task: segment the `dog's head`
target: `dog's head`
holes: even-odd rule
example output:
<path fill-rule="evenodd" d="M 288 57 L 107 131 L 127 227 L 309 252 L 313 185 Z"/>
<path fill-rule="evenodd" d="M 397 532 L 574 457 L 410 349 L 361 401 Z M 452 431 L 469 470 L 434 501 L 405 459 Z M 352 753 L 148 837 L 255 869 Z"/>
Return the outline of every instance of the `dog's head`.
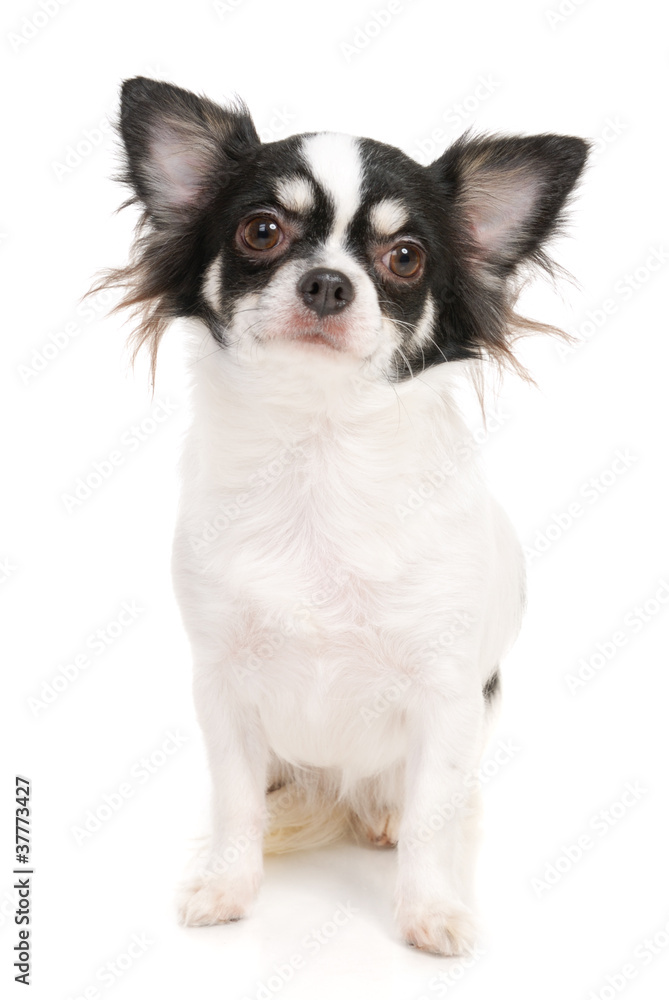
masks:
<path fill-rule="evenodd" d="M 487 356 L 506 361 L 514 325 L 512 280 L 524 264 L 549 265 L 542 248 L 560 225 L 562 209 L 584 165 L 588 146 L 582 139 L 548 134 L 529 137 L 462 137 L 431 165 L 423 167 L 396 148 L 373 140 L 332 133 L 308 133 L 263 145 L 243 104 L 225 108 L 171 85 L 137 77 L 123 85 L 120 127 L 127 162 L 124 178 L 145 210 L 131 266 L 111 274 L 110 283 L 126 285 L 124 304 L 138 308 L 137 344 L 148 343 L 154 364 L 158 343 L 168 321 L 175 316 L 200 316 L 222 348 L 234 344 L 240 358 L 250 360 L 280 343 L 300 352 L 304 359 L 325 352 L 335 365 L 338 358 L 352 360 L 396 381 L 443 362 Z"/>

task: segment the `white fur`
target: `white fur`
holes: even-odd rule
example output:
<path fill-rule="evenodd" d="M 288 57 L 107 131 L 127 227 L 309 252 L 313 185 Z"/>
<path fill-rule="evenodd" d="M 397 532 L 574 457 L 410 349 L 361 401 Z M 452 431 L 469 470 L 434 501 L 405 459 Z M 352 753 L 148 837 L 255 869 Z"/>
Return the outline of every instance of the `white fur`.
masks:
<path fill-rule="evenodd" d="M 408 219 L 408 212 L 406 206 L 396 199 L 385 199 L 373 205 L 370 211 L 370 222 L 380 236 L 390 236 L 399 231 Z"/>
<path fill-rule="evenodd" d="M 307 212 L 313 207 L 315 200 L 313 185 L 304 177 L 289 177 L 278 180 L 276 188 L 276 195 L 279 201 L 287 210 L 297 212 Z"/>
<path fill-rule="evenodd" d="M 301 329 L 310 329 L 314 322 L 314 313 L 306 307 L 298 297 L 295 290 L 299 280 L 310 267 L 325 266 L 345 271 L 355 289 L 355 297 L 338 320 L 338 330 L 340 338 L 347 351 L 359 359 L 371 359 L 379 371 L 386 370 L 392 357 L 400 342 L 400 333 L 394 322 L 383 317 L 374 285 L 364 268 L 348 253 L 337 246 L 326 245 L 315 247 L 309 258 L 286 262 L 267 283 L 262 291 L 246 295 L 239 300 L 233 319 L 227 329 L 227 335 L 238 357 L 245 357 L 249 372 L 253 370 L 259 342 L 283 341 L 287 338 L 299 335 Z M 295 363 L 299 366 L 305 363 L 298 358 Z"/>
<path fill-rule="evenodd" d="M 222 261 L 219 254 L 211 263 L 208 267 L 205 273 L 202 285 L 202 293 L 205 300 L 217 314 L 220 308 L 220 289 Z"/>
<path fill-rule="evenodd" d="M 358 207 L 360 200 L 360 187 L 363 175 L 362 164 L 356 139 L 346 134 L 329 132 L 322 132 L 306 138 L 303 143 L 303 154 L 315 179 L 319 182 L 334 201 L 336 214 L 330 242 L 333 246 L 342 239 Z"/>
<path fill-rule="evenodd" d="M 416 347 L 422 348 L 429 343 L 432 337 L 432 331 L 434 327 L 434 321 L 436 310 L 434 300 L 430 292 L 426 294 L 424 310 L 420 318 L 416 324 L 412 339 Z"/>
<path fill-rule="evenodd" d="M 374 283 L 345 247 L 346 231 L 360 204 L 361 165 L 358 144 L 348 136 L 325 134 L 305 139 L 303 151 L 314 177 L 332 199 L 336 218 L 327 240 L 306 259 L 287 261 L 261 289 L 240 299 L 226 332 L 227 348 L 207 351 L 196 320 L 192 339 L 193 421 L 183 460 L 183 491 L 174 551 L 175 586 L 193 651 L 195 703 L 206 742 L 213 780 L 213 837 L 207 861 L 183 894 L 180 914 L 187 925 L 232 920 L 248 912 L 260 884 L 268 810 L 281 831 L 279 848 L 304 843 L 300 830 L 305 807 L 322 811 L 307 841 L 321 844 L 347 821 L 377 844 L 398 844 L 397 920 L 404 938 L 419 947 L 444 954 L 458 954 L 473 944 L 472 872 L 479 808 L 466 779 L 478 765 L 494 712 L 482 691 L 515 636 L 521 615 L 523 570 L 519 546 L 505 517 L 484 487 L 474 462 L 475 448 L 453 402 L 457 365 L 438 365 L 407 381 L 391 385 L 386 377 L 400 343 L 397 325 L 382 315 Z M 302 273 L 319 264 L 346 272 L 356 293 L 334 328 L 323 319 L 317 344 L 303 341 L 315 319 L 295 292 Z M 413 336 L 418 347 L 428 343 L 435 305 L 429 296 Z M 397 205 L 375 206 L 375 225 L 389 229 L 402 217 Z M 205 295 L 217 310 L 217 264 L 205 277 Z"/>
<path fill-rule="evenodd" d="M 207 876 L 193 882 L 182 904 L 182 919 L 191 925 L 235 918 L 248 910 L 260 882 L 266 782 L 287 779 L 349 803 L 362 825 L 378 831 L 390 818 L 399 832 L 398 920 L 405 938 L 422 948 L 455 955 L 472 944 L 470 853 L 477 813 L 464 779 L 481 757 L 488 721 L 481 689 L 512 641 L 520 619 L 522 569 L 519 548 L 504 515 L 486 491 L 473 462 L 473 450 L 452 398 L 453 365 L 436 366 L 419 378 L 393 386 L 374 378 L 374 368 L 352 355 L 280 340 L 201 355 L 202 330 L 193 337 L 193 422 L 184 456 L 183 493 L 174 553 L 175 585 L 194 653 L 196 706 L 208 749 L 214 785 L 214 834 Z M 436 469 L 447 470 L 442 482 L 416 510 L 409 506 L 410 497 Z M 249 844 L 232 865 L 220 861 L 240 837 Z M 450 803 L 454 817 L 443 819 Z"/>

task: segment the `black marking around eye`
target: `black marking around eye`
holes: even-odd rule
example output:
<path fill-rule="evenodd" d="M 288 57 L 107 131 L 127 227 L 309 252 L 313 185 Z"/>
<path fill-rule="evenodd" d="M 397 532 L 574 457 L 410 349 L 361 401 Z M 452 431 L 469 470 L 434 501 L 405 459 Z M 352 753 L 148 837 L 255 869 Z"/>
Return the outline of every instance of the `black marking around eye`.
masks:
<path fill-rule="evenodd" d="M 327 238 L 334 224 L 335 208 L 333 201 L 311 175 L 302 154 L 303 136 L 298 136 L 263 146 L 239 173 L 235 183 L 227 185 L 213 204 L 208 216 L 203 241 L 212 248 L 202 275 L 215 256 L 221 255 L 223 280 L 221 291 L 222 311 L 217 323 L 211 323 L 211 312 L 200 298 L 196 311 L 208 324 L 214 337 L 221 343 L 225 342 L 224 329 L 234 316 L 237 300 L 242 296 L 265 288 L 273 273 L 288 261 L 310 256 Z M 269 259 L 254 258 L 244 255 L 236 244 L 236 233 L 241 219 L 263 213 L 275 211 L 278 217 L 295 221 L 299 234 L 284 252 Z M 277 195 L 277 177 L 303 178 L 308 181 L 313 192 L 313 203 L 308 211 L 291 212 L 282 205 Z"/>

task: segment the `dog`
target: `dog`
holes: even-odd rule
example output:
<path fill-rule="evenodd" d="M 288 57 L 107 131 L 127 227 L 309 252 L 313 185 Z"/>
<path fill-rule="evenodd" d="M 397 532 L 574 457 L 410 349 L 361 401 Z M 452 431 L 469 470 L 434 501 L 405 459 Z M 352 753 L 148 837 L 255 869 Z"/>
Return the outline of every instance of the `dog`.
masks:
<path fill-rule="evenodd" d="M 510 136 L 465 134 L 428 167 L 383 142 L 322 131 L 261 144 L 249 112 L 241 101 L 224 107 L 167 83 L 137 77 L 123 83 L 120 118 L 125 181 L 142 212 L 129 265 L 106 274 L 103 285 L 124 287 L 122 306 L 136 310 L 133 350 L 148 349 L 154 376 L 159 341 L 173 317 L 187 317 L 192 419 L 182 461 L 183 486 L 173 553 L 174 586 L 194 655 L 194 701 L 214 783 L 209 855 L 181 893 L 180 920 L 188 926 L 231 922 L 249 914 L 261 882 L 264 853 L 332 842 L 347 829 L 377 845 L 397 847 L 396 920 L 405 942 L 446 957 L 470 950 L 475 942 L 474 867 L 480 806 L 472 780 L 500 704 L 500 662 L 518 634 L 524 603 L 524 568 L 518 538 L 477 472 L 475 448 L 456 405 L 456 385 L 469 373 L 477 383 L 486 364 L 522 369 L 512 350 L 515 336 L 544 327 L 514 313 L 519 277 L 533 267 L 551 270 L 546 244 L 561 228 L 568 199 L 585 165 L 588 142 L 559 135 Z"/>

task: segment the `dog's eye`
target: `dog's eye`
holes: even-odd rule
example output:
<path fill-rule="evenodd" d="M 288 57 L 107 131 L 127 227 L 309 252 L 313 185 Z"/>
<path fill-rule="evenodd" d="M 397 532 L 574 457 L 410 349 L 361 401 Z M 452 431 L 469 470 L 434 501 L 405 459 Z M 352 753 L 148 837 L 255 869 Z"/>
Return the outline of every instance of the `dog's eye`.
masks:
<path fill-rule="evenodd" d="M 243 242 L 252 249 L 261 251 L 275 248 L 283 239 L 284 234 L 280 226 L 274 219 L 267 217 L 256 217 L 247 223 L 243 230 Z"/>
<path fill-rule="evenodd" d="M 402 243 L 394 247 L 383 259 L 383 261 L 392 273 L 403 278 L 409 278 L 416 277 L 422 268 L 424 256 L 422 251 L 415 245 L 407 243 Z"/>

